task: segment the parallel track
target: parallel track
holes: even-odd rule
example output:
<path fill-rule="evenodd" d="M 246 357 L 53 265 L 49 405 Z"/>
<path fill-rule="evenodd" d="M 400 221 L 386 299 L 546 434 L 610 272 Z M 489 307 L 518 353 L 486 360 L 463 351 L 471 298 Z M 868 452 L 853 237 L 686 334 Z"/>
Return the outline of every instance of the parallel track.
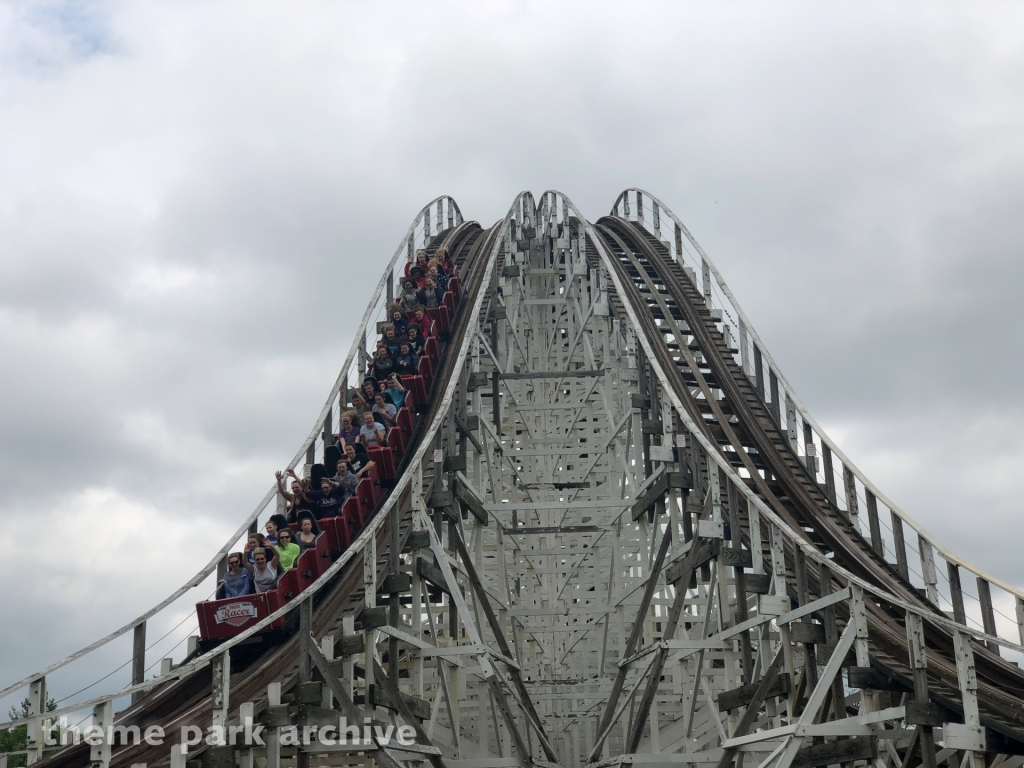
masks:
<path fill-rule="evenodd" d="M 905 600 L 935 613 L 940 613 L 866 541 L 810 475 L 735 360 L 704 301 L 703 295 L 679 264 L 670 259 L 667 248 L 635 223 L 616 217 L 604 217 L 595 226 L 605 245 L 615 257 L 629 294 L 624 300 L 632 302 L 665 370 L 697 425 L 704 425 L 707 438 L 721 447 L 731 443 L 707 402 L 691 394 L 698 381 L 679 352 L 677 338 L 674 352 L 665 338 L 670 331 L 667 323 L 657 324 L 656 318 L 665 319 L 665 308 L 680 329 L 689 348 L 703 355 L 698 370 L 709 387 L 720 388 L 726 399 L 718 402 L 739 444 L 722 454 L 738 467 L 742 450 L 758 468 L 765 470 L 766 482 L 753 490 L 821 550 L 834 553 L 834 561 L 856 575 Z M 976 650 L 982 723 L 1024 748 L 1024 671 L 985 649 Z M 869 602 L 872 638 L 877 644 L 873 663 L 912 686 L 902 619 Z M 959 691 L 951 635 L 928 624 L 929 684 L 932 699 L 953 711 L 959 711 Z M 816 574 L 807 574 L 812 588 L 817 584 Z"/>

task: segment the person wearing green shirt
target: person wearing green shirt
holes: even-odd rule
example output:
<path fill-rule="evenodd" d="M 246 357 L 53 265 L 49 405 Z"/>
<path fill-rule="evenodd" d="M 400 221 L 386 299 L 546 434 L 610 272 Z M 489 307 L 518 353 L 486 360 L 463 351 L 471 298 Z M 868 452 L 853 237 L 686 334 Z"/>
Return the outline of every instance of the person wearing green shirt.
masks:
<path fill-rule="evenodd" d="M 293 540 L 291 529 L 286 527 L 278 531 L 277 541 L 275 548 L 279 557 L 281 570 L 284 571 L 291 569 L 295 564 L 301 553 L 301 548 Z"/>

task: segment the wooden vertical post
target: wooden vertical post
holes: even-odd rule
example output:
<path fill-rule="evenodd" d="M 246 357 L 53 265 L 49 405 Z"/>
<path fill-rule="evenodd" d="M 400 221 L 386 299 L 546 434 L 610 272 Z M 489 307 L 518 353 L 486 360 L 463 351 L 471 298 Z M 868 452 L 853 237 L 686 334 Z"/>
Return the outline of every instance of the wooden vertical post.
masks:
<path fill-rule="evenodd" d="M 937 575 L 934 556 L 934 551 L 932 545 L 923 536 L 918 535 L 918 549 L 922 567 L 922 573 L 925 584 L 927 598 L 933 605 L 938 606 L 939 600 L 937 588 Z"/>
<path fill-rule="evenodd" d="M 239 706 L 239 724 L 246 729 L 245 733 L 250 733 L 253 728 L 254 716 L 254 702 L 245 702 Z M 238 768 L 255 768 L 254 745 L 250 742 L 246 742 L 238 753 Z"/>
<path fill-rule="evenodd" d="M 703 291 L 706 307 L 709 311 L 712 307 L 712 286 L 710 268 L 707 260 L 702 258 L 702 273 Z"/>
<path fill-rule="evenodd" d="M 836 619 L 835 606 L 827 606 L 822 613 L 825 630 L 826 642 L 829 646 L 835 646 L 839 640 L 839 634 Z M 832 678 L 831 682 L 834 713 L 837 720 L 845 716 L 845 697 L 841 673 Z M 832 574 L 829 565 L 825 562 L 820 562 L 818 570 L 819 584 L 819 596 L 823 598 L 832 593 Z"/>
<path fill-rule="evenodd" d="M 211 698 L 212 718 L 212 725 L 223 729 L 227 727 L 230 703 L 230 651 L 228 650 L 214 657 L 211 664 L 212 676 Z"/>
<path fill-rule="evenodd" d="M 897 515 L 895 511 L 891 511 L 891 516 L 892 528 L 894 539 L 894 547 L 897 560 L 897 571 L 904 580 L 909 581 L 909 572 L 905 539 L 904 538 L 903 523 L 901 518 Z"/>
<path fill-rule="evenodd" d="M 796 407 L 788 392 L 785 393 L 786 411 L 786 421 L 787 435 L 790 446 L 794 454 L 798 454 L 798 443 L 797 422 Z"/>
<path fill-rule="evenodd" d="M 927 705 L 929 700 L 927 673 L 926 648 L 923 621 L 920 615 L 909 612 L 906 615 L 906 627 L 908 646 L 909 664 L 913 672 L 914 698 L 917 703 Z M 934 738 L 931 726 L 918 725 L 923 768 L 936 768 L 936 762 Z"/>
<path fill-rule="evenodd" d="M 870 668 L 869 641 L 867 614 L 863 589 L 854 583 L 851 587 L 851 620 L 855 625 L 856 637 L 854 644 L 857 666 L 863 668 Z M 861 713 L 876 711 L 877 707 L 876 697 L 871 691 L 863 690 L 862 695 Z"/>
<path fill-rule="evenodd" d="M 851 469 L 845 465 L 843 466 L 844 484 L 844 490 L 846 498 L 846 506 L 847 516 L 851 523 L 858 532 L 860 532 L 859 523 L 859 508 L 856 484 L 856 477 Z"/>
<path fill-rule="evenodd" d="M 393 504 L 389 514 L 390 541 L 389 546 L 389 574 L 396 580 L 400 572 L 400 512 L 398 504 Z M 399 646 L 397 637 L 390 636 L 388 648 L 389 659 L 388 666 L 388 674 L 393 684 L 397 687 L 399 683 Z M 389 624 L 396 628 L 400 626 L 400 593 L 392 592 L 389 597 Z"/>
<path fill-rule="evenodd" d="M 751 376 L 750 363 L 750 355 L 748 351 L 748 334 L 746 326 L 744 322 L 740 319 L 739 324 L 739 338 L 740 358 L 741 368 L 743 372 L 748 378 Z M 677 226 L 677 243 L 680 243 L 679 252 L 680 262 L 682 258 L 681 244 L 679 240 L 679 231 Z"/>
<path fill-rule="evenodd" d="M 736 487 L 732 481 L 727 479 L 727 496 L 729 508 L 732 547 L 736 550 L 741 550 L 742 538 L 741 524 L 739 510 L 739 495 Z M 748 614 L 746 591 L 746 577 L 743 565 L 737 565 L 734 570 L 736 602 L 734 624 L 739 624 L 747 620 Z M 740 638 L 741 659 L 743 670 L 743 684 L 748 685 L 753 683 L 753 665 L 750 634 L 748 630 L 741 633 Z"/>
<path fill-rule="evenodd" d="M 326 635 L 321 638 L 320 645 L 321 652 L 327 661 L 334 661 L 334 635 Z M 326 709 L 331 709 L 333 705 L 333 694 L 328 686 L 324 686 L 322 693 L 323 697 L 323 707 Z"/>
<path fill-rule="evenodd" d="M 805 465 L 808 471 L 816 483 L 817 481 L 817 472 L 816 449 L 813 437 L 813 431 L 810 424 L 805 421 L 803 425 L 804 431 Z"/>
<path fill-rule="evenodd" d="M 979 576 L 976 579 L 984 629 L 985 633 L 994 636 L 998 635 L 996 626 L 993 603 L 992 601 L 990 583 L 985 579 Z M 996 643 L 990 642 L 986 642 L 986 647 L 992 652 L 999 655 L 999 647 Z"/>
<path fill-rule="evenodd" d="M 354 678 L 355 656 L 351 654 L 344 657 L 343 668 L 344 677 L 342 682 L 345 687 L 345 691 L 350 699 L 354 699 Z M 354 617 L 350 615 L 342 617 L 342 630 L 343 636 L 349 637 L 355 634 L 354 625 Z"/>
<path fill-rule="evenodd" d="M 364 605 L 368 608 L 376 607 L 376 538 L 371 536 L 367 539 L 363 552 Z M 364 681 L 365 685 L 364 700 L 364 708 L 368 717 L 373 718 L 375 707 L 372 702 L 371 689 L 374 682 L 375 638 L 375 630 L 369 629 L 364 632 Z"/>
<path fill-rule="evenodd" d="M 334 444 L 333 427 L 333 406 L 327 410 L 323 424 L 322 431 L 322 440 L 326 455 L 326 448 Z M 328 471 L 333 473 L 336 467 L 325 467 Z"/>
<path fill-rule="evenodd" d="M 884 542 L 881 535 L 877 504 L 877 500 L 873 492 L 869 489 L 865 488 L 866 499 L 869 522 L 870 537 L 872 546 L 878 556 L 884 558 Z"/>
<path fill-rule="evenodd" d="M 265 768 L 280 768 L 280 732 L 278 726 L 271 726 L 266 729 L 267 736 L 265 741 L 266 749 L 266 764 Z M 281 682 L 275 682 L 268 685 L 268 706 L 273 707 L 277 707 L 281 706 Z"/>
<path fill-rule="evenodd" d="M 823 440 L 821 445 L 823 462 L 823 471 L 825 479 L 825 490 L 828 497 L 834 506 L 836 502 L 835 476 L 833 467 L 832 452 L 828 445 Z"/>
<path fill-rule="evenodd" d="M 755 341 L 753 345 L 753 350 L 755 374 L 755 383 L 758 397 L 763 403 L 765 400 L 765 394 L 763 361 L 761 352 Z"/>
<path fill-rule="evenodd" d="M 959 567 L 955 563 L 947 562 L 947 566 L 951 600 L 954 615 L 954 619 L 957 623 L 966 624 L 966 617 L 959 571 Z"/>
<path fill-rule="evenodd" d="M 111 745 L 108 736 L 110 727 L 113 723 L 113 705 L 111 700 L 97 705 L 93 709 L 92 721 L 94 726 L 98 726 L 103 734 L 101 744 L 90 746 L 90 761 L 93 768 L 109 768 L 111 753 Z"/>
<path fill-rule="evenodd" d="M 30 720 L 26 728 L 27 763 L 31 764 L 43 759 L 45 747 L 43 718 L 46 711 L 47 698 L 45 677 L 40 677 L 30 682 L 28 699 Z"/>
<path fill-rule="evenodd" d="M 131 679 L 132 685 L 137 685 L 144 682 L 145 672 L 146 630 L 146 622 L 142 621 L 134 627 L 133 639 L 132 675 Z M 145 692 L 140 691 L 132 694 L 132 705 L 138 702 L 145 694 Z"/>
<path fill-rule="evenodd" d="M 1020 645 L 1024 645 L 1024 598 L 1018 597 L 1015 598 L 1015 613 Z"/>
<path fill-rule="evenodd" d="M 973 650 L 971 646 L 971 635 L 957 630 L 954 634 L 954 646 L 964 719 L 964 725 L 954 728 L 948 723 L 944 731 L 963 730 L 958 735 L 964 737 L 964 741 L 974 741 L 973 749 L 967 750 L 972 768 L 982 768 L 986 765 L 984 749 L 984 731 L 981 725 L 977 694 L 978 685 Z M 951 740 L 948 734 L 944 732 L 947 745 Z"/>
<path fill-rule="evenodd" d="M 309 651 L 311 642 L 313 598 L 311 593 L 306 598 L 301 600 L 299 607 L 299 683 L 311 682 L 311 661 Z"/>
<path fill-rule="evenodd" d="M 769 407 L 771 415 L 775 423 L 776 427 L 781 428 L 781 417 L 780 408 L 778 379 L 774 370 L 769 367 L 769 386 L 771 403 Z"/>

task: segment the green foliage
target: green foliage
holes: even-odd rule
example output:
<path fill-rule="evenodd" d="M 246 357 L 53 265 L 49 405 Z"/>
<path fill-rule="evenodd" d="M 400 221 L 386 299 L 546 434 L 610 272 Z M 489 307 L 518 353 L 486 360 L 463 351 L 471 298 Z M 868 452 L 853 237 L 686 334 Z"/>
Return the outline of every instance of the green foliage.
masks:
<path fill-rule="evenodd" d="M 27 727 L 23 725 L 14 728 L 6 729 L 0 729 L 0 754 L 26 749 Z M 10 720 L 17 720 L 29 717 L 30 713 L 30 703 L 27 696 L 18 707 L 11 707 L 8 716 Z M 8 768 L 20 768 L 27 764 L 26 755 L 15 755 L 8 758 Z M 46 711 L 54 711 L 57 707 L 56 703 L 51 697 L 47 702 Z"/>

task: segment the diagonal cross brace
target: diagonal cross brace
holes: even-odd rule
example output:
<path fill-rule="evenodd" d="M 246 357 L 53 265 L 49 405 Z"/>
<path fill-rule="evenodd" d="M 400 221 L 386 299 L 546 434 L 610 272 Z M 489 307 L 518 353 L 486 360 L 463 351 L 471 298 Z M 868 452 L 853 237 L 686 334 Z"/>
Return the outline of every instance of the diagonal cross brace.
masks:
<path fill-rule="evenodd" d="M 398 689 L 388 675 L 384 671 L 375 657 L 373 661 L 375 682 L 383 689 L 406 723 L 415 729 L 417 742 L 422 745 L 430 747 L 434 746 L 417 719 L 412 713 Z M 447 768 L 441 756 L 432 754 L 427 756 L 434 768 Z"/>
<path fill-rule="evenodd" d="M 637 710 L 627 744 L 627 753 L 635 753 L 640 741 L 657 690 L 669 649 L 661 646 L 648 674 L 648 683 Z M 681 574 L 677 584 L 676 593 L 663 631 L 662 640 L 673 640 L 685 602 L 689 584 L 698 563 L 701 537 L 698 533 L 694 538 L 681 567 Z"/>
<path fill-rule="evenodd" d="M 758 712 L 769 691 L 778 679 L 779 667 L 784 657 L 784 649 L 780 648 L 774 660 L 762 678 L 733 733 L 731 737 L 735 738 L 746 735 L 754 723 Z M 737 751 L 736 747 L 725 748 L 716 768 L 727 768 Z"/>
<path fill-rule="evenodd" d="M 487 597 L 482 583 L 472 563 L 467 547 L 460 535 L 451 535 L 450 540 L 454 543 L 474 591 L 477 601 L 483 610 L 491 630 L 502 653 L 508 660 L 514 658 L 500 625 Z M 519 669 L 507 665 L 509 674 L 518 693 L 518 697 L 526 715 L 537 733 L 549 761 L 557 762 L 557 756 L 547 736 L 524 683 Z"/>
<path fill-rule="evenodd" d="M 310 659 L 323 676 L 328 686 L 338 702 L 346 718 L 356 723 L 362 722 L 363 712 L 356 707 L 341 682 L 334 673 L 329 663 L 319 648 L 314 642 L 310 642 L 308 651 Z M 376 751 L 373 758 L 379 768 L 404 768 L 401 763 L 397 760 L 378 743 L 381 749 Z M 440 756 L 431 756 L 432 763 L 436 759 L 435 768 L 446 768 Z"/>
<path fill-rule="evenodd" d="M 633 655 L 642 636 L 643 626 L 643 618 L 649 609 L 672 537 L 672 526 L 669 526 L 664 535 L 648 579 L 624 653 L 623 658 Z M 595 762 L 607 737 L 625 681 L 628 670 L 628 666 L 619 667 L 612 690 L 608 698 L 605 711 L 597 730 L 600 735 L 588 757 L 588 762 Z M 691 546 L 685 562 L 695 562 L 699 536 Z M 685 595 L 685 587 L 676 593 Z M 690 582 L 687 574 L 685 584 Z"/>

